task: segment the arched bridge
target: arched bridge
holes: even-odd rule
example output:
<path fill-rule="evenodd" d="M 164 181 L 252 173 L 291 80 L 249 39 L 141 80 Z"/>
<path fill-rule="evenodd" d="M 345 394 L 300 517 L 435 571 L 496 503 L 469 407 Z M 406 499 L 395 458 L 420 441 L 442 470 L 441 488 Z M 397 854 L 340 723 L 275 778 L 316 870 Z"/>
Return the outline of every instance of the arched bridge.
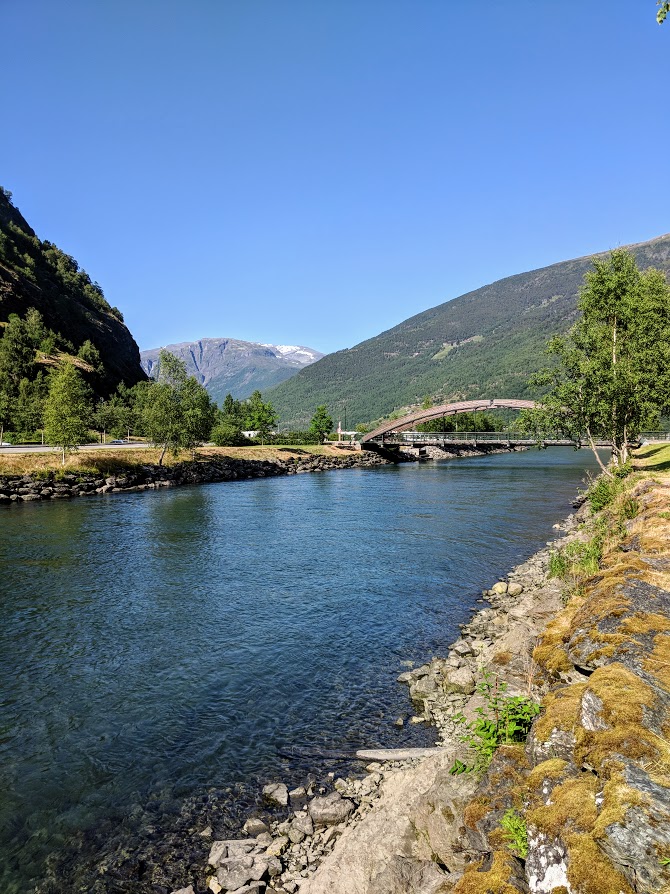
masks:
<path fill-rule="evenodd" d="M 517 410 L 532 409 L 536 406 L 536 402 L 529 400 L 492 398 L 448 403 L 415 412 L 404 417 L 387 422 L 361 438 L 363 447 L 367 442 L 384 441 L 384 436 L 404 431 L 414 430 L 416 426 L 434 419 L 466 412 L 473 412 L 498 409 L 513 409 Z"/>

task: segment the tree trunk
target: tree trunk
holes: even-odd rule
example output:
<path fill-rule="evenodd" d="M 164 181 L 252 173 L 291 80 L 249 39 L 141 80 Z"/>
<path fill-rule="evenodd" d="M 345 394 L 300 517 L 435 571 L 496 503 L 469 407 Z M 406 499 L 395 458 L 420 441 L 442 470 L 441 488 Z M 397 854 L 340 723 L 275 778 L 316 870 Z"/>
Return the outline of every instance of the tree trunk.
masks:
<path fill-rule="evenodd" d="M 159 461 L 159 466 L 162 466 L 165 454 L 167 450 L 167 442 L 165 442 L 163 446 L 163 447 Z"/>
<path fill-rule="evenodd" d="M 65 463 L 65 448 L 63 445 L 62 450 L 62 464 L 64 467 Z"/>
<path fill-rule="evenodd" d="M 611 479 L 614 478 L 613 474 L 609 471 L 602 461 L 599 455 L 589 428 L 587 426 L 586 432 L 590 447 L 595 457 L 597 462 L 601 469 L 604 474 Z M 613 451 L 615 449 L 613 445 Z"/>

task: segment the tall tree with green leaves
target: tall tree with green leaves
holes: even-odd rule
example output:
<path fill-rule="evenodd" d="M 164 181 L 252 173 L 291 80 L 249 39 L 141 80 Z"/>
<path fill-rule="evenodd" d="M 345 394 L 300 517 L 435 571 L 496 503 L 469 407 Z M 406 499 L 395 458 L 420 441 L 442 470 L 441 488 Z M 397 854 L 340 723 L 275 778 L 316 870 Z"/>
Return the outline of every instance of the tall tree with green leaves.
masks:
<path fill-rule="evenodd" d="M 316 408 L 315 413 L 311 420 L 309 431 L 318 435 L 322 445 L 325 442 L 327 435 L 331 433 L 333 429 L 333 419 L 328 413 L 325 405 L 321 405 Z"/>
<path fill-rule="evenodd" d="M 595 441 L 603 438 L 611 443 L 614 463 L 621 466 L 628 460 L 630 442 L 645 428 L 656 423 L 658 416 L 670 407 L 670 289 L 663 273 L 652 268 L 640 272 L 631 254 L 622 249 L 614 251 L 606 260 L 594 259 L 594 270 L 586 274 L 578 305 L 581 315 L 567 336 L 554 337 L 547 351 L 557 359 L 557 365 L 535 376 L 532 383 L 549 388 L 540 408 L 524 415 L 524 423 L 529 430 L 559 433 L 576 440 L 586 438 L 604 473 L 611 475 L 596 450 Z"/>
<path fill-rule="evenodd" d="M 88 426 L 92 413 L 92 393 L 71 361 L 63 361 L 52 373 L 49 380 L 49 388 L 44 407 L 44 424 L 45 436 L 48 442 L 62 450 L 62 462 L 64 466 L 66 452 L 77 450 L 79 444 L 86 440 L 88 430 Z"/>
<path fill-rule="evenodd" d="M 660 25 L 665 21 L 667 17 L 670 12 L 670 0 L 657 0 L 657 5 L 659 8 L 657 12 L 657 20 Z"/>
<path fill-rule="evenodd" d="M 257 431 L 260 436 L 262 444 L 277 424 L 278 417 L 271 403 L 263 401 L 260 390 L 255 390 L 247 403 L 247 423 L 251 430 Z"/>
<path fill-rule="evenodd" d="M 162 350 L 159 355 L 159 369 L 158 380 L 148 386 L 143 394 L 143 420 L 145 433 L 155 445 L 163 447 L 158 465 L 163 463 L 168 448 L 175 456 L 183 449 L 191 449 L 195 455 L 196 447 L 209 438 L 216 412 L 216 408 L 203 386 L 193 377 L 188 376 L 185 363 L 167 351 Z"/>

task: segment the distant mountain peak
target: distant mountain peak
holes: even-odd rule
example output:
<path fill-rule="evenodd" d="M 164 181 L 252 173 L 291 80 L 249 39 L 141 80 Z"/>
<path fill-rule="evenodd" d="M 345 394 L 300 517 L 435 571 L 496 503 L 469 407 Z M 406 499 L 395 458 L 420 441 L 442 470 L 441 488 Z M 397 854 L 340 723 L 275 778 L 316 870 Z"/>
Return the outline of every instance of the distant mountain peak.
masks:
<path fill-rule="evenodd" d="M 255 390 L 264 390 L 284 381 L 308 365 L 322 358 L 323 354 L 311 348 L 298 345 L 280 345 L 257 343 L 225 337 L 208 337 L 195 341 L 166 345 L 164 349 L 185 361 L 189 373 L 205 386 L 215 401 L 221 403 L 228 392 L 238 399 L 245 399 Z M 156 375 L 158 371 L 158 359 L 161 347 L 140 352 L 142 367 L 148 375 Z"/>

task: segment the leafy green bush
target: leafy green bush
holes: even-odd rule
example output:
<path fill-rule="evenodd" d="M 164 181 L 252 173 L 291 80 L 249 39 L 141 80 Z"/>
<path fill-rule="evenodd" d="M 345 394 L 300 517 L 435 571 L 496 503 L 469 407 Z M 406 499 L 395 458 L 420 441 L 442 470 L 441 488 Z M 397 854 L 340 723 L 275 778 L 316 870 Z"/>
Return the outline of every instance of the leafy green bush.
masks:
<path fill-rule="evenodd" d="M 454 720 L 465 728 L 465 732 L 460 736 L 460 740 L 469 746 L 473 756 L 473 762 L 468 764 L 456 759 L 450 770 L 451 775 L 458 775 L 465 772 L 483 773 L 488 767 L 495 751 L 500 745 L 524 742 L 534 719 L 540 711 L 540 706 L 529 698 L 522 696 L 506 696 L 507 684 L 486 670 L 482 670 L 482 679 L 477 686 L 477 693 L 484 698 L 486 704 L 476 710 L 477 718 L 470 722 L 461 714 L 455 716 Z"/>
<path fill-rule="evenodd" d="M 603 532 L 599 529 L 589 541 L 574 541 L 563 548 L 551 553 L 549 561 L 549 577 L 557 577 L 564 580 L 570 577 L 576 577 L 596 574 L 599 568 L 602 557 L 603 543 Z"/>
<path fill-rule="evenodd" d="M 610 505 L 621 489 L 620 481 L 618 478 L 610 479 L 603 475 L 593 482 L 589 488 L 586 495 L 593 513 L 598 512 Z"/>
<path fill-rule="evenodd" d="M 211 433 L 211 439 L 218 447 L 250 445 L 254 443 L 243 435 L 239 427 L 232 423 L 228 422 L 221 422 L 214 427 Z"/>

